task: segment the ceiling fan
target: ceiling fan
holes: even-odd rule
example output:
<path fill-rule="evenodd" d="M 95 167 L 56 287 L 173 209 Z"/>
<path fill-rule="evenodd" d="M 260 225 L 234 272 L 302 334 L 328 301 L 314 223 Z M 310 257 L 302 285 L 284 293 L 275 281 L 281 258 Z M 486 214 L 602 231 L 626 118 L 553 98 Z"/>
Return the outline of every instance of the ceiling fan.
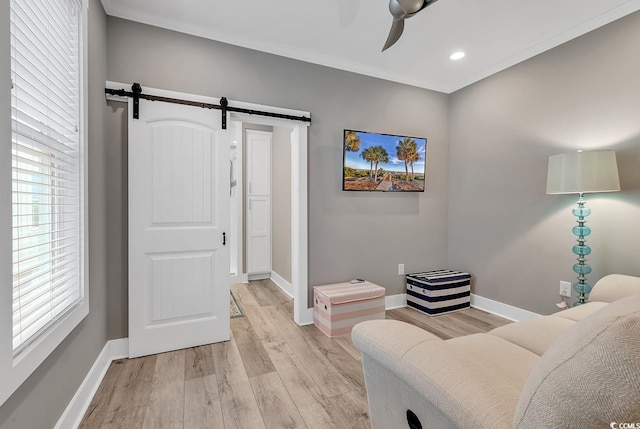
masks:
<path fill-rule="evenodd" d="M 384 51 L 396 43 L 402 35 L 404 28 L 404 20 L 413 16 L 428 6 L 436 2 L 438 0 L 389 0 L 389 9 L 393 19 L 392 25 L 387 39 L 381 51 Z"/>

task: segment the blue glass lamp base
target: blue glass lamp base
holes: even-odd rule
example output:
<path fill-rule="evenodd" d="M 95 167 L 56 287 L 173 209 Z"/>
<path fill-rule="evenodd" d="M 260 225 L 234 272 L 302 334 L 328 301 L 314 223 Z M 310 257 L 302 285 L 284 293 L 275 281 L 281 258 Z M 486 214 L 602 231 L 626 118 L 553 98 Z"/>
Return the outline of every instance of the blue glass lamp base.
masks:
<path fill-rule="evenodd" d="M 577 255 L 578 262 L 573 265 L 573 270 L 578 276 L 578 282 L 573 284 L 573 288 L 578 294 L 578 300 L 573 305 L 574 307 L 588 302 L 588 296 L 592 289 L 592 286 L 585 282 L 587 273 L 589 275 L 592 271 L 591 267 L 586 262 L 586 256 L 591 253 L 591 249 L 586 243 L 585 237 L 591 234 L 591 228 L 585 225 L 586 221 L 585 218 L 591 214 L 591 209 L 585 206 L 585 201 L 581 192 L 577 204 L 577 206 L 571 211 L 577 218 L 578 225 L 573 227 L 572 231 L 577 237 L 578 244 L 572 247 L 573 253 Z"/>

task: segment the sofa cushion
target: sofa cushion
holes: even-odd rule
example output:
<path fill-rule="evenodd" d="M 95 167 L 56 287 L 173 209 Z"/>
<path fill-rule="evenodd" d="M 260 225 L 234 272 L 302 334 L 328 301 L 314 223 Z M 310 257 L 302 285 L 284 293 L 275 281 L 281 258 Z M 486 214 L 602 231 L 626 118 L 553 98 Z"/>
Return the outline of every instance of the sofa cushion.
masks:
<path fill-rule="evenodd" d="M 594 286 L 592 291 L 589 296 L 589 301 L 597 301 L 610 303 L 625 297 L 637 294 L 640 294 L 640 277 L 631 276 L 619 274 L 610 274 L 600 279 Z"/>
<path fill-rule="evenodd" d="M 640 422 L 640 295 L 635 295 L 615 302 L 586 318 L 562 334 L 537 363 L 525 385 L 516 410 L 514 422 L 514 428 L 565 428 L 608 427 L 611 422 Z"/>
<path fill-rule="evenodd" d="M 459 427 L 496 429 L 509 427 L 513 423 L 514 412 L 527 377 L 538 360 L 538 356 L 501 338 L 484 334 L 474 334 L 443 341 L 427 341 L 409 350 L 401 361 L 395 362 L 391 365 L 416 392 L 425 397 L 449 419 Z"/>
<path fill-rule="evenodd" d="M 505 325 L 488 332 L 491 335 L 497 336 L 526 349 L 533 353 L 541 356 L 559 336 L 569 328 L 573 326 L 577 322 L 563 318 L 551 316 L 543 316 Z"/>
<path fill-rule="evenodd" d="M 520 346 L 502 338 L 481 333 L 452 338 L 446 341 L 449 351 L 470 360 L 482 370 L 483 374 L 496 385 L 500 384 L 511 387 L 518 392 L 512 410 L 514 409 L 523 387 L 530 373 L 539 359 L 539 356 Z M 470 390 L 474 384 L 468 378 L 465 382 Z M 483 385 L 478 385 L 478 394 L 482 394 Z M 454 374 L 450 374 L 451 379 L 455 378 Z"/>
<path fill-rule="evenodd" d="M 567 309 L 553 314 L 554 317 L 559 317 L 571 320 L 578 322 L 603 308 L 608 305 L 608 302 L 588 302 L 588 303 Z"/>

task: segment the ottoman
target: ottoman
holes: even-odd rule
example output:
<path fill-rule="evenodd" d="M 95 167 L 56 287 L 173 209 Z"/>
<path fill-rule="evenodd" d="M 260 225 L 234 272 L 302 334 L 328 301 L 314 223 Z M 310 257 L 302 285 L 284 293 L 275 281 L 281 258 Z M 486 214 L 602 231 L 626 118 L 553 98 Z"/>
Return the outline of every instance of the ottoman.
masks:
<path fill-rule="evenodd" d="M 362 321 L 385 318 L 385 289 L 368 281 L 353 284 L 349 282 L 318 286 L 314 286 L 314 325 L 326 335 L 332 337 L 349 334 L 354 325 Z"/>

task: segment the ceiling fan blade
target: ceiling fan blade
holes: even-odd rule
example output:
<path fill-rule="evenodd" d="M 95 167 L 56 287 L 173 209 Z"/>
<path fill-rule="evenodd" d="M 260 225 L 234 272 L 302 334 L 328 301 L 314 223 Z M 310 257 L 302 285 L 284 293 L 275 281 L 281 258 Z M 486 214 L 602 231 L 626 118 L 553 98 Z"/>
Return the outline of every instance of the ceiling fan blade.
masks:
<path fill-rule="evenodd" d="M 401 8 L 406 14 L 410 14 L 415 13 L 424 8 L 428 2 L 428 0 L 396 0 Z"/>
<path fill-rule="evenodd" d="M 382 50 L 383 53 L 387 49 L 392 46 L 398 41 L 402 34 L 404 29 L 404 19 L 396 20 L 394 19 L 387 39 Z"/>

